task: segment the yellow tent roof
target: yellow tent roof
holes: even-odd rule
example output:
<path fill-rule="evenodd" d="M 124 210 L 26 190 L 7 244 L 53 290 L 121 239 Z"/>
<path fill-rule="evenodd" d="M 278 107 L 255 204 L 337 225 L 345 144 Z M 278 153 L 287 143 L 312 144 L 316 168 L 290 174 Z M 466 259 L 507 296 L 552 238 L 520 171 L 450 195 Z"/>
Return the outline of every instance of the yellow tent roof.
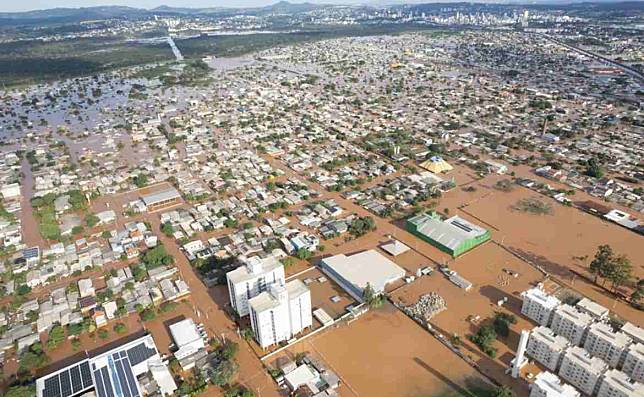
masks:
<path fill-rule="evenodd" d="M 439 173 L 451 171 L 453 168 L 452 166 L 440 157 L 433 157 L 420 164 L 420 168 L 421 167 L 431 172 L 435 173 Z"/>

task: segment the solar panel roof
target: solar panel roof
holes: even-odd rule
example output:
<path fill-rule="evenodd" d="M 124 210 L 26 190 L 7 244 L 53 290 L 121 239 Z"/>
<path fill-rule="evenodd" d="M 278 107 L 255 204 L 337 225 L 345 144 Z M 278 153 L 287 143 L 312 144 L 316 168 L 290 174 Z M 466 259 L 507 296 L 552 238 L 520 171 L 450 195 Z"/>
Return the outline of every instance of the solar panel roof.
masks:
<path fill-rule="evenodd" d="M 44 383 L 43 397 L 70 397 L 86 391 L 93 387 L 93 383 L 89 369 L 89 362 L 85 360 L 76 365 L 69 367 L 62 371 L 53 374 L 45 378 Z"/>
<path fill-rule="evenodd" d="M 145 337 L 103 354 L 92 358 L 88 358 L 59 371 L 38 379 L 37 395 L 44 397 L 75 397 L 94 388 L 99 397 L 140 397 L 139 386 L 133 368 L 156 355 L 157 351 L 150 336 L 146 335 Z"/>

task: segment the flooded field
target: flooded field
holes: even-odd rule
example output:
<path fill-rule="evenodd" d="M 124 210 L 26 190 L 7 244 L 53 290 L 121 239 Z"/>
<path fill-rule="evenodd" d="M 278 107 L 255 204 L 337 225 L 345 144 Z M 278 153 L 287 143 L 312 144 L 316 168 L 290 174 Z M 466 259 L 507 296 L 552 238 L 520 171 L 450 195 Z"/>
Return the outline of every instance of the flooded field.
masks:
<path fill-rule="evenodd" d="M 310 351 L 318 355 L 335 371 L 342 377 L 343 382 L 353 393 L 348 395 L 363 396 L 390 396 L 413 397 L 437 396 L 447 392 L 462 396 L 467 396 L 467 390 L 488 386 L 487 382 L 473 369 L 451 352 L 419 326 L 388 303 L 383 309 L 370 312 L 347 326 L 342 324 L 336 329 L 315 336 L 295 346 L 293 351 Z"/>

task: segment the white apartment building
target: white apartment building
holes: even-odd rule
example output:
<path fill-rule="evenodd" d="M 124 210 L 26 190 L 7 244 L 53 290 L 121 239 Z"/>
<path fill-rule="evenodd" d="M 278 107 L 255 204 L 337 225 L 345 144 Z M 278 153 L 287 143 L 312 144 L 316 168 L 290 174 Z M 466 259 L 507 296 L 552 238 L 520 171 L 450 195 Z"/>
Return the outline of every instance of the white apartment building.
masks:
<path fill-rule="evenodd" d="M 590 315 L 597 320 L 601 320 L 607 318 L 609 314 L 609 309 L 608 309 L 589 299 L 585 297 L 579 301 L 576 305 L 577 309 L 582 312 L 586 313 Z"/>
<path fill-rule="evenodd" d="M 556 334 L 563 336 L 569 340 L 573 345 L 580 346 L 584 339 L 586 330 L 593 321 L 593 318 L 589 314 L 580 312 L 574 307 L 567 304 L 563 304 L 556 308 L 553 314 L 552 321 L 550 327 Z"/>
<path fill-rule="evenodd" d="M 644 397 L 644 385 L 631 379 L 624 373 L 617 370 L 613 369 L 606 372 L 598 392 L 597 397 Z"/>
<path fill-rule="evenodd" d="M 627 351 L 622 370 L 625 373 L 632 379 L 640 383 L 644 383 L 644 344 L 640 343 L 636 343 L 631 345 Z"/>
<path fill-rule="evenodd" d="M 530 387 L 530 393 L 529 397 L 580 397 L 580 393 L 572 386 L 562 383 L 560 377 L 550 372 L 546 371 L 544 372 L 540 372 L 535 378 L 535 382 Z"/>
<path fill-rule="evenodd" d="M 526 354 L 547 368 L 552 371 L 557 371 L 559 365 L 566 349 L 570 344 L 568 340 L 560 335 L 556 335 L 553 331 L 544 326 L 540 326 L 533 329 L 531 332 L 526 350 Z"/>
<path fill-rule="evenodd" d="M 623 332 L 630 336 L 633 340 L 634 342 L 644 344 L 644 329 L 641 328 L 636 326 L 629 322 L 627 322 L 622 326 L 621 331 Z"/>
<path fill-rule="evenodd" d="M 249 315 L 248 300 L 267 290 L 269 286 L 276 284 L 282 286 L 285 282 L 285 275 L 283 265 L 274 257 L 261 258 L 257 257 L 252 257 L 245 260 L 244 264 L 236 269 L 231 271 L 226 274 L 230 303 L 240 317 Z"/>
<path fill-rule="evenodd" d="M 591 355 L 602 359 L 612 368 L 617 368 L 620 364 L 632 340 L 629 336 L 622 332 L 615 333 L 610 325 L 606 323 L 595 323 L 590 326 L 585 340 L 584 347 Z"/>
<path fill-rule="evenodd" d="M 585 394 L 592 396 L 599 386 L 602 374 L 608 369 L 608 365 L 604 361 L 599 358 L 593 357 L 581 347 L 573 346 L 567 350 L 563 358 L 559 371 L 559 375 L 565 380 Z"/>
<path fill-rule="evenodd" d="M 298 278 L 284 285 L 272 284 L 268 290 L 249 300 L 251 323 L 257 342 L 263 348 L 288 340 L 305 329 L 312 326 L 311 296 L 308 287 Z"/>
<path fill-rule="evenodd" d="M 536 287 L 522 293 L 523 300 L 521 312 L 522 314 L 536 322 L 540 325 L 547 326 L 549 325 L 553 312 L 561 303 L 556 297 L 548 295 L 542 288 Z"/>

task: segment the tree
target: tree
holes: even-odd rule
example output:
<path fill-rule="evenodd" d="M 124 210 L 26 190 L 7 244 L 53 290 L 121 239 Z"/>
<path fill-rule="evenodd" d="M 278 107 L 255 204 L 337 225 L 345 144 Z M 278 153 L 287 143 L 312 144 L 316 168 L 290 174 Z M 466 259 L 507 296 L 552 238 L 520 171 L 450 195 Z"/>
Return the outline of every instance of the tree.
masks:
<path fill-rule="evenodd" d="M 144 174 L 140 174 L 136 176 L 133 179 L 134 184 L 139 188 L 141 188 L 147 185 L 148 181 L 148 176 Z"/>
<path fill-rule="evenodd" d="M 515 395 L 513 391 L 507 386 L 503 385 L 496 388 L 493 394 L 493 397 L 514 397 Z"/>
<path fill-rule="evenodd" d="M 492 325 L 487 324 L 478 329 L 476 334 L 471 336 L 470 340 L 474 343 L 485 353 L 492 358 L 496 357 L 496 353 L 497 349 L 492 346 L 497 337 L 496 331 Z"/>
<path fill-rule="evenodd" d="M 608 245 L 600 245 L 598 248 L 593 260 L 589 263 L 589 271 L 594 277 L 594 282 L 597 283 L 598 277 L 606 278 L 610 271 L 611 264 L 614 258 L 614 254 L 612 248 Z"/>
<path fill-rule="evenodd" d="M 246 328 L 241 331 L 241 335 L 244 340 L 249 341 L 253 338 L 254 334 L 251 328 Z"/>
<path fill-rule="evenodd" d="M 47 343 L 47 349 L 52 350 L 56 348 L 64 341 L 65 337 L 65 331 L 63 327 L 59 325 L 55 325 L 49 333 Z"/>
<path fill-rule="evenodd" d="M 164 265 L 170 265 L 175 261 L 166 251 L 163 245 L 157 245 L 157 246 L 145 252 L 143 256 L 142 261 L 145 265 L 146 269 L 148 270 Z"/>
<path fill-rule="evenodd" d="M 312 255 L 310 251 L 306 248 L 302 247 L 304 248 L 299 248 L 296 253 L 296 257 L 301 260 L 308 260 Z"/>
<path fill-rule="evenodd" d="M 99 338 L 103 339 L 107 339 L 109 337 L 109 333 L 107 329 L 103 328 L 100 328 L 97 333 L 99 337 Z"/>
<path fill-rule="evenodd" d="M 156 318 L 156 314 L 154 310 L 147 308 L 149 309 L 144 309 L 140 314 L 142 320 L 145 321 L 150 321 Z"/>
<path fill-rule="evenodd" d="M 24 385 L 16 385 L 12 386 L 5 392 L 4 397 L 31 397 L 36 395 L 36 388 L 35 384 L 28 385 L 22 386 Z"/>
<path fill-rule="evenodd" d="M 165 235 L 169 237 L 171 237 L 173 234 L 173 228 L 171 223 L 170 222 L 166 222 L 161 225 L 161 232 Z"/>
<path fill-rule="evenodd" d="M 221 352 L 221 356 L 226 360 L 232 360 L 236 355 L 239 349 L 239 347 L 237 343 L 231 341 L 227 341 L 223 346 Z"/>
<path fill-rule="evenodd" d="M 76 336 L 80 335 L 83 331 L 83 325 L 78 323 L 73 323 L 75 324 L 69 324 L 67 327 L 69 336 Z"/>
<path fill-rule="evenodd" d="M 592 158 L 587 161 L 585 173 L 586 175 L 597 178 L 601 178 L 604 174 L 604 172 L 599 162 L 594 158 Z"/>
<path fill-rule="evenodd" d="M 611 261 L 610 271 L 607 277 L 612 283 L 613 290 L 616 291 L 620 287 L 627 283 L 632 277 L 632 266 L 629 259 L 624 255 L 620 255 Z"/>
<path fill-rule="evenodd" d="M 364 302 L 372 308 L 377 308 L 383 305 L 384 301 L 383 297 L 375 292 L 375 291 L 369 282 L 368 282 L 363 291 L 363 298 Z"/>
<path fill-rule="evenodd" d="M 23 296 L 29 294 L 31 291 L 31 287 L 25 284 L 21 284 L 16 290 L 16 294 L 19 296 Z"/>
<path fill-rule="evenodd" d="M 127 330 L 126 324 L 119 322 L 114 325 L 113 330 L 118 334 L 122 334 L 126 332 Z"/>
<path fill-rule="evenodd" d="M 91 228 L 95 226 L 99 223 L 100 219 L 95 215 L 93 214 L 91 214 L 87 216 L 85 220 L 86 221 L 86 225 Z"/>
<path fill-rule="evenodd" d="M 211 381 L 216 385 L 221 386 L 228 385 L 231 381 L 237 372 L 239 367 L 237 363 L 233 360 L 224 360 L 215 368 L 211 377 Z"/>
<path fill-rule="evenodd" d="M 494 318 L 493 323 L 494 328 L 497 334 L 501 335 L 501 336 L 505 337 L 509 336 L 509 329 L 510 324 L 515 324 L 517 321 L 515 316 L 507 313 L 497 312 Z"/>
<path fill-rule="evenodd" d="M 611 281 L 612 287 L 614 291 L 628 282 L 632 277 L 632 266 L 629 259 L 624 255 L 617 256 L 609 245 L 600 245 L 596 253 L 594 258 L 589 265 L 589 272 L 594 275 L 594 282 L 596 283 L 599 277 L 603 278 L 605 283 L 606 280 Z"/>
<path fill-rule="evenodd" d="M 349 232 L 356 237 L 360 237 L 373 230 L 375 230 L 376 226 L 374 219 L 370 215 L 365 217 L 360 217 L 353 220 L 349 227 Z"/>
<path fill-rule="evenodd" d="M 19 364 L 19 370 L 22 372 L 30 372 L 43 367 L 49 362 L 49 358 L 46 355 L 42 349 L 42 345 L 39 341 L 30 346 L 28 350 L 24 352 L 20 355 Z"/>

